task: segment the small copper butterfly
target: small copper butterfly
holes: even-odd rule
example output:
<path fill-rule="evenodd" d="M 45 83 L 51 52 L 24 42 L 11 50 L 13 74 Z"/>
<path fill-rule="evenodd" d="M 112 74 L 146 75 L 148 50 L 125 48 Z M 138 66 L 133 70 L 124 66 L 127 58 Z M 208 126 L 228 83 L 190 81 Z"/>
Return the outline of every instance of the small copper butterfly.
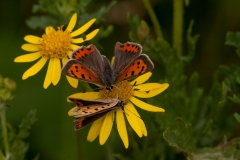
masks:
<path fill-rule="evenodd" d="M 141 75 L 152 70 L 154 68 L 154 64 L 146 54 L 141 54 L 142 50 L 142 46 L 140 44 L 129 42 L 122 44 L 117 42 L 115 46 L 115 56 L 113 64 L 111 66 L 109 60 L 105 56 L 101 55 L 97 48 L 93 45 L 83 46 L 77 49 L 72 53 L 71 57 L 63 67 L 62 69 L 62 73 L 68 76 L 84 81 L 102 86 L 105 86 L 107 90 L 112 90 L 114 85 L 115 84 L 125 80 L 128 80 Z"/>
<path fill-rule="evenodd" d="M 121 107 L 123 111 L 123 107 L 125 104 L 125 102 L 117 99 L 101 100 L 88 100 L 72 98 L 69 98 L 69 100 L 77 105 L 77 107 L 72 108 L 69 112 L 68 114 L 72 116 L 74 116 L 74 124 L 75 122 L 74 130 L 76 131 L 81 129 L 87 125 L 100 118 L 105 115 L 109 112 Z"/>

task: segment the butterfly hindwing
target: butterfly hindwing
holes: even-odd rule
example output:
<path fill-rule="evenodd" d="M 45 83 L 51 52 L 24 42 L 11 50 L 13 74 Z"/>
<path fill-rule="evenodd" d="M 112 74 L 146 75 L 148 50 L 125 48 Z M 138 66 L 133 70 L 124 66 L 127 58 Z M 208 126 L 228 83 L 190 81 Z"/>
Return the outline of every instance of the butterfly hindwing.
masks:
<path fill-rule="evenodd" d="M 80 117 L 74 118 L 74 124 L 75 122 L 74 129 L 76 131 L 82 129 L 82 128 L 98 119 L 107 114 L 109 111 L 104 111 L 106 112 L 102 112 L 94 115 L 95 116 L 85 117 Z"/>
<path fill-rule="evenodd" d="M 117 42 L 115 46 L 115 51 L 114 49 L 115 54 L 115 58 L 112 66 L 113 72 L 118 75 L 118 74 L 123 70 L 133 61 L 141 54 L 142 50 L 142 46 L 139 44 L 134 43 L 130 42 L 129 42 L 122 44 L 118 42 Z"/>
<path fill-rule="evenodd" d="M 154 68 L 154 64 L 153 63 L 146 54 L 142 54 L 132 62 L 122 71 L 120 73 L 116 78 L 116 83 L 124 80 L 128 80 L 141 75 L 146 73 L 150 71 Z"/>

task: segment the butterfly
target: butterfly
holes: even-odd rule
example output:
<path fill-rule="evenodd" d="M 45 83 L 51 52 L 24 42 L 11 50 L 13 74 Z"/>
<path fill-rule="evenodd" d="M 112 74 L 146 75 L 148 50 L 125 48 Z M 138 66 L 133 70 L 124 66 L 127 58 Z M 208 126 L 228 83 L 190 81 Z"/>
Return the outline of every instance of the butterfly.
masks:
<path fill-rule="evenodd" d="M 73 51 L 71 57 L 63 67 L 61 72 L 66 75 L 77 79 L 83 81 L 99 85 L 102 87 L 104 86 L 107 90 L 112 90 L 115 84 L 125 80 L 128 80 L 134 78 L 150 71 L 154 68 L 154 64 L 146 54 L 141 54 L 142 50 L 142 46 L 140 44 L 129 42 L 122 44 L 117 42 L 115 46 L 114 55 L 115 56 L 113 64 L 111 66 L 108 59 L 103 55 L 101 55 L 97 48 L 92 44 L 88 46 L 83 46 Z"/>
<path fill-rule="evenodd" d="M 111 111 L 116 110 L 114 109 L 122 108 L 123 111 L 123 107 L 125 104 L 125 102 L 114 98 L 115 99 L 103 100 L 88 100 L 72 98 L 69 98 L 69 100 L 77 105 L 77 107 L 72 108 L 69 112 L 68 114 L 72 116 L 74 116 L 74 124 L 75 122 L 74 129 L 75 131 L 79 130 L 96 120 L 100 118 L 105 115 Z"/>

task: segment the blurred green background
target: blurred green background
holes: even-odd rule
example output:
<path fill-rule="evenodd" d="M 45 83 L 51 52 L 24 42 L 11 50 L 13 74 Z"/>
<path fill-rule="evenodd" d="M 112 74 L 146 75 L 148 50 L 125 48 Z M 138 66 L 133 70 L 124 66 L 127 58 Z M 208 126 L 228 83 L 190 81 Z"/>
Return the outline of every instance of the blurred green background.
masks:
<path fill-rule="evenodd" d="M 27 155 L 27 159 L 32 159 L 36 154 L 40 154 L 40 159 L 45 160 L 55 160 L 78 159 L 77 157 L 84 159 L 105 159 L 107 158 L 112 159 L 110 152 L 116 153 L 121 152 L 127 155 L 131 153 L 131 141 L 129 150 L 125 150 L 117 131 L 115 124 L 110 137 L 104 146 L 99 145 L 98 138 L 92 144 L 86 140 L 89 126 L 76 133 L 73 129 L 73 118 L 68 116 L 67 113 L 72 105 L 66 101 L 66 97 L 75 92 L 68 83 L 65 77 L 62 77 L 60 83 L 56 86 L 51 85 L 47 90 L 43 89 L 43 83 L 46 72 L 47 65 L 36 75 L 23 81 L 21 78 L 23 73 L 35 63 L 13 63 L 15 57 L 27 53 L 21 49 L 21 45 L 25 43 L 23 37 L 26 35 L 32 35 L 41 36 L 44 31 L 39 29 L 33 30 L 27 27 L 26 22 L 32 15 L 32 6 L 38 3 L 38 0 L 0 0 L 0 34 L 0 75 L 14 79 L 17 83 L 17 89 L 15 92 L 15 96 L 11 103 L 11 107 L 7 111 L 7 121 L 15 127 L 19 124 L 20 120 L 27 115 L 28 111 L 32 109 L 37 109 L 37 114 L 38 120 L 32 127 L 30 131 L 30 135 L 27 140 L 30 146 Z M 189 6 L 185 8 L 184 15 L 184 36 L 191 19 L 195 20 L 193 28 L 193 34 L 201 34 L 196 47 L 196 55 L 193 61 L 184 72 L 189 75 L 196 71 L 200 74 L 200 86 L 204 88 L 208 91 L 212 83 L 212 76 L 219 64 L 239 64 L 240 62 L 235 53 L 235 48 L 224 45 L 227 31 L 240 31 L 240 0 L 191 0 Z M 124 42 L 129 41 L 128 35 L 129 27 L 127 20 L 127 13 L 137 14 L 149 24 L 152 34 L 154 38 L 154 31 L 148 15 L 141 1 L 137 0 L 120 0 L 114 4 L 105 16 L 104 25 L 112 24 L 114 27 L 114 31 L 109 37 L 100 39 L 99 43 L 104 47 L 100 50 L 102 54 L 106 54 L 110 58 L 113 54 L 114 45 L 117 41 Z M 172 20 L 173 12 L 171 0 L 151 0 L 152 4 L 163 31 L 164 37 L 171 45 L 172 39 Z M 91 11 L 111 2 L 107 0 L 93 0 L 87 9 Z M 148 129 L 149 117 L 153 114 L 162 114 L 156 113 L 139 112 L 145 121 L 146 126 Z M 93 28 L 100 28 L 96 24 Z M 138 140 L 143 142 L 144 137 Z M 162 106 L 167 112 L 167 107 Z M 148 136 L 151 136 L 151 132 L 148 132 Z M 156 70 L 152 72 L 158 74 Z M 184 44 L 185 49 L 187 44 Z"/>

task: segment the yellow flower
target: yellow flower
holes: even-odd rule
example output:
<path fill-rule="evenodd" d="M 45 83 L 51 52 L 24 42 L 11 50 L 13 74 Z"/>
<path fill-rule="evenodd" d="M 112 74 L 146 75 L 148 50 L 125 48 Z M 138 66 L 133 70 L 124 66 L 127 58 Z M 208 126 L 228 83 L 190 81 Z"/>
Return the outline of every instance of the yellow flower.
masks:
<path fill-rule="evenodd" d="M 141 76 L 140 76 L 131 82 L 126 81 L 118 83 L 114 89 L 110 92 L 104 89 L 99 92 L 90 92 L 73 94 L 67 98 L 78 98 L 91 100 L 98 99 L 107 99 L 106 97 L 112 98 L 116 98 L 116 94 L 119 100 L 124 101 L 125 103 L 123 110 L 120 108 L 109 112 L 105 115 L 95 121 L 92 125 L 88 134 L 87 140 L 91 142 L 99 135 L 99 139 L 101 146 L 105 143 L 109 136 L 112 128 L 113 123 L 114 113 L 116 113 L 116 121 L 118 132 L 124 144 L 125 148 L 128 148 L 129 144 L 127 131 L 125 122 L 124 113 L 130 125 L 139 137 L 147 136 L 147 131 L 144 123 L 137 111 L 133 105 L 134 104 L 140 108 L 148 111 L 155 112 L 165 112 L 164 108 L 160 108 L 146 103 L 134 97 L 145 98 L 149 98 L 155 96 L 159 94 L 168 88 L 169 84 L 165 83 L 164 84 L 154 83 L 150 83 L 142 84 L 149 79 L 152 74 L 153 73 L 149 72 Z M 69 112 L 69 116 L 74 116 L 70 114 L 73 112 Z"/>
<path fill-rule="evenodd" d="M 98 33 L 99 29 L 95 29 L 95 30 L 88 34 L 83 38 L 77 38 L 75 37 L 85 32 L 97 19 L 92 19 L 85 24 L 83 26 L 72 32 L 72 31 L 75 26 L 77 19 L 77 14 L 75 13 L 71 18 L 67 27 L 64 31 L 62 26 L 58 27 L 56 31 L 52 26 L 45 27 L 45 34 L 42 35 L 42 38 L 36 36 L 30 35 L 24 36 L 24 40 L 28 42 L 28 43 L 22 45 L 22 49 L 31 53 L 19 56 L 14 59 L 14 62 L 31 62 L 36 60 L 40 58 L 38 62 L 26 71 L 25 72 L 22 77 L 23 81 L 29 77 L 34 75 L 40 71 L 46 63 L 49 58 L 49 62 L 47 72 L 44 82 L 43 87 L 46 89 L 51 83 L 55 85 L 59 82 L 61 75 L 61 65 L 64 65 L 70 56 L 72 51 L 80 47 L 76 44 L 86 41 L 90 40 Z M 66 76 L 68 81 L 72 86 L 76 88 L 78 84 L 78 80 L 70 77 Z"/>

